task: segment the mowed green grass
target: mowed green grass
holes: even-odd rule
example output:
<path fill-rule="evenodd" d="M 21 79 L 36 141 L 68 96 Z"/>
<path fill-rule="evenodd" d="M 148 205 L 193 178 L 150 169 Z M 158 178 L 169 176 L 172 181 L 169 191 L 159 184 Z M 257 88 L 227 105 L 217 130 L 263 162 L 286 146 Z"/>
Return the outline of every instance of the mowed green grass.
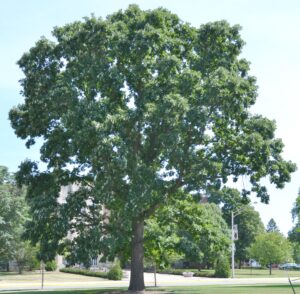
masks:
<path fill-rule="evenodd" d="M 235 277 L 238 278 L 276 278 L 283 277 L 281 278 L 294 277 L 300 277 L 300 271 L 290 270 L 292 271 L 286 270 L 272 269 L 272 275 L 269 275 L 269 269 L 252 269 L 235 269 Z M 40 273 L 36 272 L 27 272 L 19 276 L 17 273 L 12 273 L 0 272 L 0 277 L 4 278 L 8 280 L 30 280 L 39 277 Z M 54 272 L 46 272 L 46 278 L 51 281 L 65 279 L 66 276 L 75 278 L 77 276 L 77 280 L 87 278 L 84 276 L 78 275 L 72 275 L 64 273 Z M 202 270 L 200 272 L 213 274 L 215 270 Z M 94 277 L 92 279 L 100 279 Z"/>
<path fill-rule="evenodd" d="M 290 285 L 231 285 L 219 285 L 217 286 L 202 286 L 180 287 L 169 287 L 163 289 L 168 291 L 170 291 L 166 293 L 179 294 L 220 294 L 271 294 L 275 293 L 285 294 L 289 294 L 293 293 L 292 289 Z M 296 293 L 300 293 L 300 284 L 294 287 Z"/>
<path fill-rule="evenodd" d="M 180 286 L 157 288 L 147 288 L 148 291 L 159 290 L 162 294 L 166 294 L 170 293 L 175 294 L 194 294 L 198 293 L 209 294 L 217 293 L 224 294 L 235 294 L 239 293 L 244 294 L 260 294 L 286 293 L 293 294 L 292 288 L 290 286 L 286 278 L 286 283 L 281 285 L 276 284 L 272 285 L 221 285 L 199 286 Z M 126 288 L 111 288 L 107 289 L 81 290 L 68 290 L 46 291 L 48 290 L 40 291 L 18 291 L 19 294 L 61 294 L 87 294 L 114 293 L 119 293 L 126 292 Z M 40 278 L 40 274 L 36 273 L 26 273 L 23 275 L 18 275 L 14 273 L 0 273 L 0 281 L 4 280 L 8 282 L 27 282 L 32 281 L 32 279 Z M 236 278 L 263 278 L 270 278 L 268 270 L 252 269 L 241 269 L 243 270 L 236 269 Z M 293 271 L 273 270 L 271 278 L 274 277 L 278 277 L 287 278 L 289 275 L 294 282 L 295 292 L 300 294 L 300 281 L 295 277 L 300 277 L 300 271 Z M 68 274 L 58 273 L 49 273 L 45 276 L 47 281 L 64 281 Z M 75 275 L 70 275 L 69 279 L 81 280 L 85 280 L 90 277 Z M 96 281 L 97 278 L 90 278 Z M 9 291 L 5 291 L 5 293 L 9 293 Z"/>
<path fill-rule="evenodd" d="M 281 278 L 294 277 L 300 277 L 300 271 L 298 270 L 286 270 L 272 269 L 272 273 L 270 276 L 269 271 L 269 269 L 254 269 L 248 268 L 246 269 L 235 269 L 235 278 L 278 278 L 283 277 Z M 205 270 L 200 270 L 204 273 L 208 273 L 213 274 L 215 270 L 207 270 L 203 269 Z"/>
<path fill-rule="evenodd" d="M 298 270 L 286 270 L 272 269 L 272 275 L 269 274 L 269 269 L 238 269 L 236 270 L 235 271 L 235 276 L 238 278 L 260 278 L 258 277 L 266 278 L 270 278 L 275 277 L 273 278 L 286 277 L 300 277 L 300 271 Z"/>
<path fill-rule="evenodd" d="M 241 286 L 243 285 L 235 286 L 219 285 L 217 286 L 200 286 L 180 287 L 148 288 L 147 291 L 156 291 L 162 294 L 226 294 L 271 294 L 275 293 L 285 294 L 289 294 L 294 293 L 289 285 L 261 285 Z M 86 294 L 115 293 L 119 293 L 126 292 L 126 289 L 116 288 L 115 289 L 87 290 L 83 290 L 53 291 L 36 291 L 32 292 L 28 291 L 24 292 L 16 292 L 19 294 Z M 295 292 L 300 294 L 300 285 L 295 285 Z M 5 293 L 11 293 L 6 291 Z"/>

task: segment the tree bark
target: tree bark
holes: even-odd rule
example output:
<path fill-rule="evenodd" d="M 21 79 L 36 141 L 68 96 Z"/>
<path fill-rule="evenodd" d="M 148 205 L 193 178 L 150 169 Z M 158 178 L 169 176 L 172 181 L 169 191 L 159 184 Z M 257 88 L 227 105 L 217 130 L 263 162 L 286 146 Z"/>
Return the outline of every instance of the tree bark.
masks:
<path fill-rule="evenodd" d="M 156 272 L 156 262 L 154 262 L 154 277 L 155 287 L 157 287 L 157 283 Z"/>
<path fill-rule="evenodd" d="M 131 253 L 131 272 L 129 290 L 132 291 L 143 291 L 145 288 L 144 279 L 144 275 L 143 270 L 144 272 L 143 263 L 144 253 L 143 244 L 144 224 L 144 220 L 134 220 L 132 224 L 132 232 L 133 232 L 131 248 L 132 252 Z"/>
<path fill-rule="evenodd" d="M 20 274 L 22 274 L 23 266 L 21 264 L 17 262 L 18 274 L 22 275 Z"/>

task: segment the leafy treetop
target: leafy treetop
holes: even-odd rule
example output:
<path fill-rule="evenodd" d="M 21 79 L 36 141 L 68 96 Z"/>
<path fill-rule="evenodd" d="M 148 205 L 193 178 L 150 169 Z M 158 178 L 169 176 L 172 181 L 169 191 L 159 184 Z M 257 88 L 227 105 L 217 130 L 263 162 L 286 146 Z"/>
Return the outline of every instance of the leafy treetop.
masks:
<path fill-rule="evenodd" d="M 268 233 L 264 233 L 258 236 L 253 244 L 250 246 L 249 251 L 250 256 L 258 261 L 262 265 L 270 265 L 269 269 L 271 274 L 272 267 L 271 265 L 275 263 L 279 263 L 291 261 L 292 257 L 292 249 L 291 245 L 287 239 L 281 234 L 277 232 L 270 232 Z"/>

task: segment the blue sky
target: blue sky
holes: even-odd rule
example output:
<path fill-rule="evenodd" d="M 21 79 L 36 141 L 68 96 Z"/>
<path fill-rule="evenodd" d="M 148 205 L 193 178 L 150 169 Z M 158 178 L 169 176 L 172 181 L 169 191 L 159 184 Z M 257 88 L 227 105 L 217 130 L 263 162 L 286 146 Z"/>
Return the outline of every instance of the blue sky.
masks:
<path fill-rule="evenodd" d="M 151 0 L 129 1 L 125 0 L 103 1 L 87 0 L 83 1 L 75 0 L 29 0 L 25 1 L 11 0 L 3 0 L 0 13 L 0 131 L 3 139 L 0 145 L 0 165 L 7 165 L 11 171 L 16 171 L 20 162 L 26 158 L 38 159 L 38 148 L 26 149 L 23 142 L 14 135 L 7 118 L 9 109 L 23 100 L 18 81 L 23 76 L 15 62 L 42 36 L 51 37 L 51 32 L 54 26 L 60 26 L 93 14 L 103 17 L 127 6 L 132 3 L 136 3 L 143 9 L 149 9 L 162 6 L 179 15 L 181 19 L 197 26 L 210 21 L 225 19 L 232 24 L 240 24 L 243 28 L 241 34 L 246 43 L 242 56 L 251 61 L 251 73 L 256 76 L 259 89 L 257 102 L 252 112 L 262 114 L 277 121 L 277 136 L 282 138 L 286 146 L 284 154 L 285 159 L 293 160 L 300 167 L 300 141 L 298 137 L 298 129 L 300 125 L 299 107 L 300 103 L 299 84 L 300 52 L 300 0 L 195 0 L 171 0 L 159 1 Z M 257 207 L 265 224 L 272 216 L 284 234 L 292 227 L 290 211 L 297 195 L 300 184 L 300 171 L 293 174 L 291 183 L 287 184 L 283 190 L 277 190 L 270 187 L 271 200 L 269 205 L 258 204 Z"/>

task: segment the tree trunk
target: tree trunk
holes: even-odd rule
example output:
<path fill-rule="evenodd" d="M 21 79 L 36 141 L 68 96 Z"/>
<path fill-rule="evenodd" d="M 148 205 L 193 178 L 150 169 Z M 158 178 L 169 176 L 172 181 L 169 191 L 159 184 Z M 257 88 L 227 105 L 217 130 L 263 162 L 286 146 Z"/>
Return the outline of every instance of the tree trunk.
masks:
<path fill-rule="evenodd" d="M 41 285 L 41 289 L 44 289 L 44 276 L 45 266 L 44 261 L 41 261 L 40 265 L 41 269 L 42 278 Z"/>
<path fill-rule="evenodd" d="M 129 290 L 132 291 L 141 291 L 145 289 L 144 279 L 144 275 L 143 270 L 144 272 L 143 263 L 144 252 L 143 245 L 144 224 L 144 220 L 134 220 L 132 224 L 132 232 L 133 232 L 131 248 L 132 252 L 131 253 L 131 272 Z"/>
<path fill-rule="evenodd" d="M 269 266 L 269 274 L 272 275 L 272 263 L 270 263 Z"/>
<path fill-rule="evenodd" d="M 156 272 L 156 262 L 154 262 L 154 277 L 155 287 L 157 287 L 157 283 Z"/>
<path fill-rule="evenodd" d="M 201 264 L 202 263 L 198 262 L 198 271 L 201 271 Z"/>
<path fill-rule="evenodd" d="M 20 274 L 22 274 L 23 266 L 21 264 L 17 262 L 18 274 L 22 275 Z"/>

